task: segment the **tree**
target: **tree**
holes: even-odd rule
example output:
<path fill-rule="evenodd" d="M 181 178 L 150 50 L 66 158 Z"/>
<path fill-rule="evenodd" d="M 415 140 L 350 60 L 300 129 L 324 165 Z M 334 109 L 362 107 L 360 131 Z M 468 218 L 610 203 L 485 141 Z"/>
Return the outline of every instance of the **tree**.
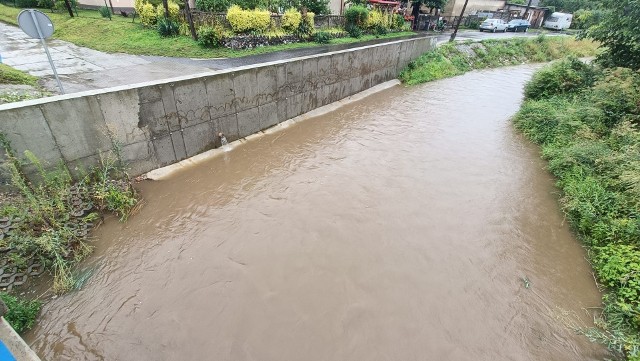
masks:
<path fill-rule="evenodd" d="M 640 69 L 640 3 L 636 0 L 599 0 L 604 10 L 601 22 L 589 28 L 584 35 L 589 38 L 599 42 L 605 51 L 597 57 L 597 61 L 608 67 L 627 67 L 636 70 Z"/>
<path fill-rule="evenodd" d="M 314 13 L 316 15 L 321 15 L 330 14 L 330 10 L 328 5 L 330 0 L 301 0 L 300 2 L 301 6 L 305 8 L 309 11 Z"/>
<path fill-rule="evenodd" d="M 573 13 L 580 9 L 594 9 L 598 7 L 598 0 L 543 0 L 540 2 L 540 6 L 547 7 L 552 7 L 558 11 L 568 13 Z"/>
<path fill-rule="evenodd" d="M 447 0 L 423 0 L 422 3 L 430 9 L 430 13 L 433 13 L 434 8 L 435 9 L 443 9 L 447 2 Z"/>
<path fill-rule="evenodd" d="M 446 4 L 448 0 L 413 0 L 411 4 L 412 4 L 412 15 L 414 18 L 414 26 L 417 26 L 418 17 L 420 13 L 420 8 L 423 4 L 430 9 L 430 13 L 433 13 L 434 9 L 443 9 Z"/>
<path fill-rule="evenodd" d="M 449 40 L 449 42 L 454 42 L 463 16 L 465 12 L 469 0 L 465 0 L 465 2 L 462 9 L 459 17 L 458 17 L 454 26 L 454 30 Z"/>

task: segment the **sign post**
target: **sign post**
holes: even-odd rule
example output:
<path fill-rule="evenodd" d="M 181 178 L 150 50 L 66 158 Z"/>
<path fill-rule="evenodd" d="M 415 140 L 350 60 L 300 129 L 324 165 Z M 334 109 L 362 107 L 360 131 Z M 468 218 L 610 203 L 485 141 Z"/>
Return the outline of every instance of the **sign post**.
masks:
<path fill-rule="evenodd" d="M 65 93 L 49 51 L 45 41 L 45 39 L 53 35 L 54 29 L 53 24 L 47 15 L 37 10 L 29 9 L 25 9 L 20 12 L 17 18 L 20 28 L 29 36 L 36 39 L 40 39 L 54 74 L 54 76 L 62 94 Z"/>

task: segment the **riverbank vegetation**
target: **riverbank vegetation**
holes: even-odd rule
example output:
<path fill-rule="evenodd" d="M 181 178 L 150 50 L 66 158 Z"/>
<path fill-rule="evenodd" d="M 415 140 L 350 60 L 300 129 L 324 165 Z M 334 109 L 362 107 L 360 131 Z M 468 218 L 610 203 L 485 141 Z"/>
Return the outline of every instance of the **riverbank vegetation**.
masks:
<path fill-rule="evenodd" d="M 640 72 L 627 68 L 603 69 L 572 58 L 554 64 L 538 72 L 525 89 L 525 102 L 515 118 L 516 127 L 542 147 L 543 157 L 549 161 L 549 169 L 558 179 L 557 185 L 562 190 L 561 205 L 571 225 L 588 250 L 589 257 L 598 280 L 607 290 L 604 300 L 604 311 L 597 323 L 599 329 L 582 330 L 592 340 L 604 342 L 609 348 L 634 360 L 640 360 Z"/>
<path fill-rule="evenodd" d="M 562 192 L 560 203 L 572 227 L 588 250 L 588 255 L 599 283 L 605 289 L 603 313 L 596 320 L 596 328 L 578 330 L 594 341 L 601 342 L 621 356 L 633 361 L 640 359 L 640 22 L 628 20 L 640 18 L 640 8 L 635 0 L 598 0 L 603 19 L 588 28 L 583 35 L 602 44 L 603 51 L 598 55 L 594 65 L 582 63 L 576 59 L 568 59 L 554 64 L 536 73 L 525 89 L 525 102 L 515 118 L 516 127 L 535 142 L 541 145 L 543 157 L 549 161 L 549 169 L 558 179 L 557 184 Z"/>
<path fill-rule="evenodd" d="M 413 85 L 463 74 L 471 70 L 482 69 L 536 62 L 546 62 L 570 55 L 578 57 L 595 56 L 598 45 L 590 40 L 577 40 L 573 37 L 561 36 L 552 37 L 541 35 L 535 38 L 515 38 L 499 40 L 485 40 L 480 42 L 452 43 L 445 44 L 423 55 L 409 64 L 407 68 L 400 73 L 400 80 L 409 85 Z"/>
<path fill-rule="evenodd" d="M 16 332 L 20 334 L 28 330 L 34 325 L 42 304 L 37 300 L 25 300 L 6 293 L 0 293 L 0 300 L 8 307 L 8 312 L 3 316 Z"/>
<path fill-rule="evenodd" d="M 11 192 L 4 194 L 0 208 L 0 263 L 4 270 L 5 281 L 21 280 L 8 285 L 9 290 L 25 282 L 30 277 L 47 271 L 52 275 L 52 290 L 58 294 L 73 289 L 78 283 L 73 268 L 91 252 L 90 231 L 101 222 L 103 214 L 114 213 L 124 222 L 139 203 L 137 194 L 130 183 L 116 145 L 111 155 L 102 155 L 100 165 L 86 170 L 79 169 L 72 175 L 68 168 L 61 163 L 56 166 L 44 165 L 32 152 L 26 151 L 23 157 L 18 157 L 4 135 L 0 135 L 0 143 L 5 150 L 6 170 L 5 179 L 9 180 Z M 26 309 L 15 317 L 21 323 L 12 325 L 17 328 L 27 327 L 31 324 L 23 320 L 37 310 L 36 303 L 14 303 L 19 310 Z"/>

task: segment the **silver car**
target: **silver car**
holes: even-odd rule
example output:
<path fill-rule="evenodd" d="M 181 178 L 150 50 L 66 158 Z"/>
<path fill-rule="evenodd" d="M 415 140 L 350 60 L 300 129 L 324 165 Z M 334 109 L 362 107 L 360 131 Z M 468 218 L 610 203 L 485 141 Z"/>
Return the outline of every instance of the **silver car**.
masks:
<path fill-rule="evenodd" d="M 480 25 L 479 30 L 480 32 L 487 31 L 495 32 L 497 31 L 506 32 L 507 27 L 507 23 L 500 19 L 485 19 Z"/>

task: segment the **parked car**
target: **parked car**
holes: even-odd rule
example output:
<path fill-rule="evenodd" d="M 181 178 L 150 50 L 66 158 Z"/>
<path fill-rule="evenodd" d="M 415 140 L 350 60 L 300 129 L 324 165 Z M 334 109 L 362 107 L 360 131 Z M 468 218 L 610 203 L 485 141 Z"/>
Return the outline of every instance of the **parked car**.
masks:
<path fill-rule="evenodd" d="M 479 30 L 481 32 L 485 31 L 489 31 L 493 32 L 500 31 L 505 32 L 507 28 L 507 23 L 500 19 L 488 19 L 483 21 L 480 25 Z"/>
<path fill-rule="evenodd" d="M 526 32 L 527 32 L 529 27 L 530 27 L 530 23 L 526 20 L 519 19 L 515 19 L 510 21 L 507 25 L 506 31 L 521 32 L 519 31 Z"/>

